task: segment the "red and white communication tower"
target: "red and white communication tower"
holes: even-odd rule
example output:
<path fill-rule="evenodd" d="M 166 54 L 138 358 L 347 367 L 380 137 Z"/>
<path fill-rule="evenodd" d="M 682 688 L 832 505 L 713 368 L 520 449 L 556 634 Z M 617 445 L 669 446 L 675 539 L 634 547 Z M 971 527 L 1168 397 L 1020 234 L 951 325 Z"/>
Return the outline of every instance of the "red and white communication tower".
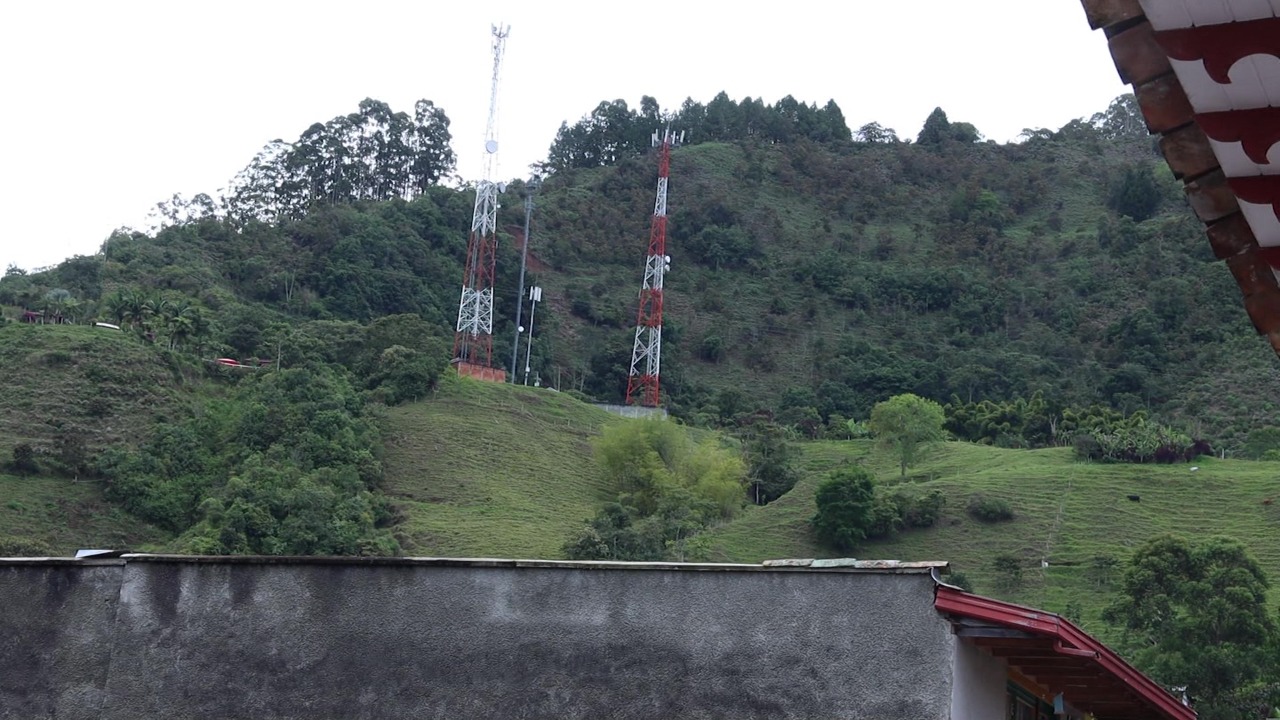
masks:
<path fill-rule="evenodd" d="M 471 230 L 469 235 L 464 275 L 457 321 L 453 357 L 460 374 L 498 382 L 506 380 L 504 371 L 491 367 L 492 351 L 493 304 L 496 250 L 496 219 L 500 186 L 493 180 L 496 153 L 498 149 L 496 120 L 499 73 L 509 26 L 492 26 L 493 67 L 489 111 L 486 130 L 485 155 L 482 178 L 477 185 Z"/>
<path fill-rule="evenodd" d="M 659 169 L 655 208 L 653 214 L 646 266 L 639 298 L 639 306 L 632 357 L 628 376 L 627 404 L 658 408 L 660 399 L 659 390 L 661 350 L 661 335 L 663 319 L 663 277 L 670 267 L 670 257 L 666 254 L 667 194 L 671 147 L 679 144 L 681 138 L 667 128 L 660 139 L 656 132 L 653 136 L 653 144 L 659 147 Z"/>

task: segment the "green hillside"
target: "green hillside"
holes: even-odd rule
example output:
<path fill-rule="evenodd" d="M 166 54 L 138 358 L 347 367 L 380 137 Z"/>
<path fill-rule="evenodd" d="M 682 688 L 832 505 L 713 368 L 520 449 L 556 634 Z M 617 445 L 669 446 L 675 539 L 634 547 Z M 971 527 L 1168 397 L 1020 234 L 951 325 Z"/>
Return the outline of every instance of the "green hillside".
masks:
<path fill-rule="evenodd" d="M 831 556 L 831 551 L 816 544 L 806 522 L 813 514 L 815 488 L 827 472 L 846 463 L 860 463 L 873 470 L 879 482 L 889 486 L 904 483 L 945 492 L 948 503 L 943 519 L 932 529 L 903 531 L 895 539 L 866 542 L 856 555 L 875 559 L 942 559 L 973 580 L 979 592 L 1061 612 L 1078 605 L 1087 629 L 1105 632 L 1098 615 L 1108 600 L 1109 585 L 1099 585 L 1091 569 L 1094 558 L 1105 555 L 1123 562 L 1138 545 L 1163 532 L 1195 537 L 1222 534 L 1245 541 L 1271 578 L 1280 578 L 1280 503 L 1280 462 L 1238 461 L 1202 458 L 1193 465 L 1150 465 L 1102 464 L 1076 461 L 1070 449 L 1008 450 L 964 443 L 946 443 L 901 479 L 893 458 L 873 448 L 871 441 L 825 441 L 802 444 L 805 478 L 786 496 L 768 506 L 748 508 L 739 519 L 710 532 L 713 559 L 753 562 L 769 558 Z M 974 494 L 1003 499 L 1015 510 L 1013 521 L 991 524 L 980 522 L 965 513 L 966 504 Z M 1027 569 L 1020 587 L 1005 587 L 990 565 L 993 555 L 1009 552 L 1021 558 Z"/>
<path fill-rule="evenodd" d="M 172 537 L 162 530 L 140 520 L 104 498 L 99 483 L 92 481 L 76 481 L 65 478 L 31 477 L 0 473 L 0 554 L 69 556 L 82 548 L 105 548 L 147 550 L 160 550 Z"/>
<path fill-rule="evenodd" d="M 802 479 L 792 491 L 766 507 L 747 506 L 736 519 L 709 531 L 705 560 L 743 562 L 792 557 L 828 557 L 840 555 L 817 543 L 809 527 L 817 484 L 829 471 L 848 463 L 863 464 L 889 489 L 903 482 L 923 490 L 940 489 L 947 497 L 947 510 L 934 528 L 903 531 L 895 539 L 866 542 L 855 552 L 858 557 L 882 559 L 944 559 L 973 581 L 980 592 L 1062 612 L 1072 610 L 1091 631 L 1109 633 L 1099 616 L 1113 588 L 1094 568 L 1095 557 L 1109 557 L 1121 564 L 1139 544 L 1158 534 L 1227 535 L 1245 541 L 1271 577 L 1280 577 L 1280 503 L 1280 462 L 1201 459 L 1194 465 L 1136 465 L 1081 462 L 1069 448 L 1018 451 L 951 441 L 935 449 L 902 479 L 895 460 L 868 440 L 799 442 Z M 428 400 L 391 409 L 385 416 L 387 487 L 405 519 L 397 526 L 402 545 L 409 553 L 453 556 L 560 557 L 561 545 L 612 495 L 595 468 L 589 445 L 606 422 L 626 422 L 560 393 L 452 379 Z M 1008 501 L 1016 514 L 1013 521 L 989 524 L 973 519 L 964 509 L 974 494 Z M 1026 569 L 1022 583 L 1007 587 L 990 565 L 993 555 L 1016 554 Z M 1110 579 L 1119 579 L 1119 564 Z"/>
<path fill-rule="evenodd" d="M 544 558 L 560 556 L 563 542 L 612 495 L 595 468 L 590 440 L 612 416 L 580 401 L 543 389 L 495 385 L 452 377 L 429 400 L 389 409 L 385 419 L 386 490 L 405 518 L 397 527 L 398 538 L 406 554 L 442 556 Z"/>
<path fill-rule="evenodd" d="M 97 455 L 108 448 L 131 447 L 149 435 L 154 425 L 185 412 L 206 390 L 199 368 L 119 331 L 85 326 L 0 324 L 0 368 L 5 368 L 4 390 L 0 394 L 0 459 L 7 464 L 19 444 L 33 448 L 38 463 L 59 472 L 31 475 L 0 471 L 0 540 L 7 538 L 15 547 L 69 554 L 82 547 L 148 548 L 169 539 L 168 534 L 132 516 L 103 497 L 101 484 L 88 471 Z"/>
<path fill-rule="evenodd" d="M 113 445 L 136 443 L 149 432 L 154 423 L 189 405 L 201 386 L 202 371 L 187 359 L 139 341 L 132 335 L 110 329 L 69 325 L 31 325 L 13 323 L 0 325 L 0 368 L 5 368 L 4 391 L 0 393 L 0 452 L 7 459 L 14 446 L 24 443 L 51 448 L 59 436 L 76 436 L 91 453 Z"/>

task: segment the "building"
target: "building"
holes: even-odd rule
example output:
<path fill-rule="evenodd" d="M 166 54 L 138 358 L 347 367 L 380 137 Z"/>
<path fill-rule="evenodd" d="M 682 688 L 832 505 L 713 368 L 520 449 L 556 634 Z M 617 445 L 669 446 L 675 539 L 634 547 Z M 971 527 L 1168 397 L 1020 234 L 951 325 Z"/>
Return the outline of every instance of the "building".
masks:
<path fill-rule="evenodd" d="M 1092 712 L 1099 718 L 1194 718 L 1194 713 L 1069 622 L 1056 616 L 967 593 L 939 581 L 946 563 L 842 560 L 790 560 L 745 564 L 612 563 L 398 558 L 280 558 L 123 555 L 113 557 L 0 559 L 0 718 L 270 717 L 279 718 L 1013 718 L 1053 717 L 1055 699 L 1066 715 Z"/>

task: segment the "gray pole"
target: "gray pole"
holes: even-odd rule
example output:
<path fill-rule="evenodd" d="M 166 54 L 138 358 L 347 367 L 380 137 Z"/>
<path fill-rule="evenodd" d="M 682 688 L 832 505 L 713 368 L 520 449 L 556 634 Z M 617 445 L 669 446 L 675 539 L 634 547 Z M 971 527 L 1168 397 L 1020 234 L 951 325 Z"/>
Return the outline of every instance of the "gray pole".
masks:
<path fill-rule="evenodd" d="M 510 368 L 512 385 L 515 383 L 517 366 L 518 344 L 520 338 L 523 302 L 525 291 L 525 278 L 533 197 L 533 193 L 537 188 L 538 183 L 536 177 L 527 182 L 525 188 L 525 206 L 524 233 L 519 280 L 519 292 L 517 296 L 517 311 Z"/>

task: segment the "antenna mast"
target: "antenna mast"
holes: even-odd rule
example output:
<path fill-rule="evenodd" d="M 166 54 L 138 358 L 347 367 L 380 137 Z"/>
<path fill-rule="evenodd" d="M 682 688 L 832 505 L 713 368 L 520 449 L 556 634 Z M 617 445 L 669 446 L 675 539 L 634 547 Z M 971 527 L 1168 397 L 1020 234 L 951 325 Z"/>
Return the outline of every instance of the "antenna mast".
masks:
<path fill-rule="evenodd" d="M 663 133 L 660 141 L 657 132 L 652 135 L 652 144 L 659 147 L 659 168 L 655 206 L 652 222 L 645 272 L 639 296 L 639 307 L 627 391 L 626 404 L 657 408 L 660 400 L 659 387 L 664 274 L 670 267 L 670 258 L 665 251 L 667 216 L 667 193 L 671 148 L 680 142 L 681 138 L 667 128 Z"/>
<path fill-rule="evenodd" d="M 497 132 L 497 99 L 500 69 L 509 26 L 492 26 L 492 43 L 493 65 L 489 111 L 486 128 L 482 179 L 478 182 L 472 223 L 468 241 L 466 261 L 457 322 L 453 357 L 460 374 L 498 382 L 505 381 L 503 370 L 491 368 L 493 313 L 493 302 L 496 250 L 496 218 L 498 207 L 498 195 L 502 188 L 494 182 L 496 153 L 498 149 Z"/>

